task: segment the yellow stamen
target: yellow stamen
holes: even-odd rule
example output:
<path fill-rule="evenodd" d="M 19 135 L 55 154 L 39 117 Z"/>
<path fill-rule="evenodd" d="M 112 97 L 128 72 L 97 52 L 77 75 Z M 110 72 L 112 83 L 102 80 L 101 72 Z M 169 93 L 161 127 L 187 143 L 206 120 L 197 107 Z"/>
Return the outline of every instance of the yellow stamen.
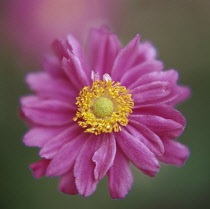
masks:
<path fill-rule="evenodd" d="M 97 135 L 103 133 L 111 133 L 112 131 L 117 132 L 121 130 L 121 126 L 126 126 L 128 122 L 127 118 L 132 112 L 132 108 L 134 104 L 130 94 L 128 94 L 129 90 L 127 90 L 125 86 L 120 86 L 120 83 L 116 83 L 109 80 L 107 81 L 94 81 L 91 86 L 85 86 L 80 92 L 76 102 L 78 109 L 76 113 L 76 117 L 72 120 L 77 121 L 81 127 L 87 129 L 83 132 L 93 133 Z"/>

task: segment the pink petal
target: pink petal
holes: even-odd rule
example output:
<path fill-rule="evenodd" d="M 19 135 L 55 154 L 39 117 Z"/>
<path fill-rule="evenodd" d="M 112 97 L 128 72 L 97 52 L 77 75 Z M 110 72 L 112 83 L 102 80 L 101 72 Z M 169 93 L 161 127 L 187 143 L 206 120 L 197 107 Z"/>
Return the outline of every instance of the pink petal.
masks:
<path fill-rule="evenodd" d="M 33 172 L 34 177 L 36 178 L 40 178 L 45 175 L 46 171 L 47 168 L 50 162 L 50 160 L 43 159 L 30 165 L 30 168 Z"/>
<path fill-rule="evenodd" d="M 125 72 L 125 73 L 121 75 L 120 83 L 123 85 L 128 86 L 126 87 L 130 88 L 130 84 L 132 84 L 139 78 L 143 75 L 146 74 L 156 71 L 160 71 L 163 70 L 163 66 L 164 67 L 162 62 L 156 60 L 152 60 L 152 61 L 145 62 L 138 65 L 136 65 Z"/>
<path fill-rule="evenodd" d="M 130 168 L 128 160 L 123 154 L 119 148 L 118 146 L 115 158 L 114 163 L 110 168 L 108 172 L 108 176 L 109 190 L 110 196 L 114 199 L 121 199 L 125 197 L 130 190 L 133 183 L 133 177 Z"/>
<path fill-rule="evenodd" d="M 166 90 L 169 84 L 169 82 L 167 81 L 155 81 L 139 86 L 135 87 L 134 89 L 130 90 L 130 93 L 134 94 L 137 93 L 149 91 L 157 89 L 164 89 Z"/>
<path fill-rule="evenodd" d="M 81 60 L 82 62 L 84 59 L 83 49 L 82 48 L 79 42 L 73 35 L 69 34 L 67 36 L 67 42 L 69 47 L 68 47 L 73 54 L 82 59 Z"/>
<path fill-rule="evenodd" d="M 173 107 L 166 105 L 157 105 L 155 106 L 145 106 L 141 108 L 135 109 L 131 117 L 140 123 L 145 125 L 146 126 L 155 133 L 162 139 L 173 139 L 178 137 L 183 131 L 185 124 L 185 119 L 181 113 L 173 108 Z"/>
<path fill-rule="evenodd" d="M 158 159 L 163 162 L 168 164 L 172 164 L 177 166 L 179 167 L 183 165 L 188 157 L 189 157 L 190 153 L 189 149 L 184 145 L 176 141 L 172 140 L 163 140 L 164 145 L 165 149 L 165 152 L 163 156 L 159 156 Z"/>
<path fill-rule="evenodd" d="M 160 138 L 153 132 L 144 125 L 137 122 L 133 116 L 129 117 L 129 123 L 126 127 L 130 133 L 134 136 L 141 142 L 151 150 L 154 154 L 158 156 L 163 154 L 164 150 L 164 147 L 162 142 Z"/>
<path fill-rule="evenodd" d="M 139 44 L 138 56 L 136 60 L 135 65 L 139 65 L 140 63 L 147 62 L 147 61 L 156 59 L 157 53 L 157 51 L 155 47 L 149 42 L 144 42 Z"/>
<path fill-rule="evenodd" d="M 52 159 L 57 153 L 63 145 L 64 145 L 70 141 L 77 137 L 81 134 L 81 128 L 79 127 L 77 123 L 73 122 L 73 123 L 68 125 L 70 126 L 64 130 L 57 135 L 53 135 L 55 136 L 50 138 L 52 139 L 50 140 L 45 144 L 44 145 L 40 151 L 40 156 L 47 159 Z"/>
<path fill-rule="evenodd" d="M 152 171 L 151 171 L 140 169 L 142 173 L 143 173 L 148 176 L 153 177 L 155 177 L 157 173 L 158 172 Z"/>
<path fill-rule="evenodd" d="M 90 77 L 88 78 L 83 67 L 82 66 L 79 58 L 74 55 L 74 54 L 69 51 L 68 52 L 68 58 L 63 58 L 62 62 L 62 66 L 71 83 L 76 87 L 79 92 L 84 86 L 89 86 L 90 84 Z"/>
<path fill-rule="evenodd" d="M 34 146 L 41 147 L 46 143 L 52 138 L 54 137 L 63 131 L 66 127 L 58 127 L 60 128 L 53 127 L 49 127 L 37 126 L 32 128 L 24 135 L 23 140 L 24 144 L 28 146 Z"/>
<path fill-rule="evenodd" d="M 102 137 L 100 146 L 98 150 L 94 153 L 92 160 L 96 165 L 94 171 L 95 179 L 102 179 L 107 172 L 110 167 L 113 163 L 115 157 L 116 149 L 116 144 L 115 139 L 113 134 L 104 134 Z"/>
<path fill-rule="evenodd" d="M 58 57 L 60 61 L 65 57 L 66 58 L 68 58 L 68 54 L 67 50 L 70 50 L 71 52 L 72 48 L 68 43 L 66 40 L 57 40 L 57 39 L 53 41 L 52 46 L 53 50 L 56 55 L 56 57 Z"/>
<path fill-rule="evenodd" d="M 140 35 L 137 35 L 136 37 L 129 42 L 125 48 L 121 50 L 115 60 L 112 71 L 111 76 L 114 81 L 119 81 L 121 76 L 130 68 L 133 67 L 134 62 L 137 55 L 138 49 L 139 49 L 139 45 Z"/>
<path fill-rule="evenodd" d="M 74 104 L 76 101 L 77 92 L 75 91 L 74 86 L 62 79 L 56 79 L 52 77 L 48 74 L 43 72 L 38 72 L 40 73 L 31 73 L 27 75 L 26 80 L 32 91 L 34 91 L 40 96 L 48 98 L 61 100 L 66 101 L 72 101 Z M 74 99 L 75 101 L 74 103 L 73 101 Z"/>
<path fill-rule="evenodd" d="M 43 100 L 35 96 L 27 96 L 21 98 L 22 112 L 22 113 L 26 119 L 27 118 L 37 124 L 47 126 L 61 126 L 66 124 L 72 121 L 73 116 L 74 118 L 74 112 L 71 110 L 74 110 L 74 106 L 73 108 L 70 104 L 56 100 Z"/>
<path fill-rule="evenodd" d="M 96 72 L 98 72 L 100 76 L 101 76 L 106 73 L 110 74 L 115 59 L 119 52 L 121 48 L 121 44 L 116 35 L 112 33 L 108 30 L 104 28 L 99 28 L 101 29 L 92 29 L 90 35 L 88 43 L 88 52 L 90 63 L 90 68 Z"/>
<path fill-rule="evenodd" d="M 86 141 L 81 150 L 78 157 L 77 156 L 76 162 L 74 168 L 74 175 L 76 179 L 76 184 L 79 194 L 83 195 L 84 196 L 88 196 L 92 194 L 96 189 L 97 184 L 99 180 L 97 179 L 95 179 L 94 174 L 95 164 L 92 160 L 92 158 L 96 150 L 98 149 L 99 145 L 98 141 L 96 140 L 99 139 L 95 136 L 90 136 Z"/>
<path fill-rule="evenodd" d="M 138 121 L 151 129 L 152 131 L 164 134 L 170 135 L 176 137 L 180 135 L 182 133 L 183 129 L 183 125 L 175 121 L 170 119 L 166 119 L 159 116 L 149 115 L 141 115 L 140 117 L 139 115 Z M 174 133 L 177 132 L 179 133 Z"/>
<path fill-rule="evenodd" d="M 190 97 L 191 93 L 191 92 L 190 88 L 183 86 L 176 86 L 176 87 L 172 93 L 174 96 L 166 103 L 173 106 L 179 104 L 181 102 L 182 102 Z"/>
<path fill-rule="evenodd" d="M 78 154 L 82 146 L 85 141 L 85 136 L 86 135 L 82 134 L 80 135 L 69 142 L 60 149 L 56 155 L 52 160 L 48 167 L 47 171 L 46 172 L 46 176 L 50 177 L 53 176 L 57 176 L 65 174 L 67 172 L 72 169 Z M 66 135 L 64 135 L 64 140 L 67 140 L 65 139 Z M 69 135 L 69 140 L 71 136 L 72 135 Z"/>
<path fill-rule="evenodd" d="M 139 106 L 145 104 L 154 104 L 163 103 L 168 104 L 173 106 L 174 105 L 182 101 L 183 101 L 190 96 L 190 89 L 186 87 L 184 87 L 177 85 L 178 74 L 177 71 L 173 70 L 168 70 L 166 71 L 149 73 L 144 75 L 131 84 L 129 87 L 130 88 L 134 98 L 136 102 L 136 106 Z M 158 89 L 154 89 L 151 91 L 147 91 L 145 92 L 146 87 L 151 87 L 149 88 L 155 87 L 155 83 L 161 83 L 163 84 L 162 93 L 160 88 Z M 143 87 L 143 92 L 141 92 L 141 91 Z M 165 89 L 164 87 L 165 84 Z"/>
<path fill-rule="evenodd" d="M 80 59 L 81 65 L 83 69 L 86 74 L 87 77 L 90 77 L 90 71 L 87 66 L 87 64 L 85 60 L 85 56 L 84 55 L 83 50 L 80 43 L 79 42 L 73 35 L 68 34 L 67 37 L 67 42 L 70 47 L 70 51 L 77 57 Z"/>
<path fill-rule="evenodd" d="M 165 71 L 158 71 L 150 72 L 141 76 L 142 77 L 137 78 L 135 82 L 131 83 L 131 85 L 129 87 L 131 90 L 136 87 L 150 83 L 160 81 L 164 81 L 168 82 L 171 86 L 172 87 L 177 84 L 176 83 L 178 78 L 178 74 L 177 71 L 173 70 L 169 70 Z"/>
<path fill-rule="evenodd" d="M 60 64 L 60 60 L 55 56 L 49 55 L 47 56 L 45 56 L 43 63 L 42 63 L 44 71 L 45 72 L 51 76 L 57 79 L 58 78 L 65 80 L 67 80 L 67 78 L 65 74 L 61 68 Z"/>
<path fill-rule="evenodd" d="M 77 57 L 78 57 L 81 63 L 83 70 L 86 74 L 87 77 L 90 77 L 90 70 L 87 65 L 83 51 L 83 50 L 79 41 L 73 36 L 69 34 L 68 33 L 67 40 L 68 44 L 72 47 L 71 52 Z"/>
<path fill-rule="evenodd" d="M 72 170 L 64 174 L 60 177 L 59 184 L 59 190 L 64 193 L 72 195 L 77 195 L 78 193 L 75 182 L 75 177 L 73 176 L 73 172 Z"/>
<path fill-rule="evenodd" d="M 73 35 L 69 34 L 68 34 L 65 40 L 55 40 L 52 45 L 54 51 L 56 55 L 59 59 L 61 61 L 64 57 L 67 58 L 69 57 L 69 52 L 73 53 L 75 56 L 80 58 L 81 63 L 84 68 L 86 67 L 86 63 L 85 62 L 83 50 L 79 42 Z"/>
<path fill-rule="evenodd" d="M 130 92 L 132 95 L 132 99 L 134 100 L 135 104 L 135 108 L 137 107 L 141 107 L 142 105 L 146 105 L 157 104 L 166 103 L 168 100 L 168 95 L 172 94 L 171 93 L 171 90 L 169 86 L 169 83 L 164 81 L 157 81 L 151 83 L 142 85 L 131 90 Z"/>
<path fill-rule="evenodd" d="M 146 146 L 139 140 L 134 136 L 129 133 L 124 129 L 120 132 L 118 132 L 117 137 L 117 142 L 121 148 L 124 153 L 127 157 L 137 168 L 145 170 L 157 172 L 159 169 L 159 165 L 158 161 L 155 156 L 149 149 L 147 146 Z"/>

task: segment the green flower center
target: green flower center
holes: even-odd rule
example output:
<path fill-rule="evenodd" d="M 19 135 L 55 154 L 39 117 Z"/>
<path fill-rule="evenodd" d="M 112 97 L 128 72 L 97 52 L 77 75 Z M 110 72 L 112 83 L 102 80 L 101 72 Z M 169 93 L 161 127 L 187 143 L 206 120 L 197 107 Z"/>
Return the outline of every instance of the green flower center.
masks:
<path fill-rule="evenodd" d="M 107 116 L 111 116 L 113 112 L 114 108 L 113 102 L 108 98 L 104 97 L 99 98 L 97 101 L 96 100 L 93 106 L 93 111 L 95 115 L 101 118 L 103 118 Z"/>

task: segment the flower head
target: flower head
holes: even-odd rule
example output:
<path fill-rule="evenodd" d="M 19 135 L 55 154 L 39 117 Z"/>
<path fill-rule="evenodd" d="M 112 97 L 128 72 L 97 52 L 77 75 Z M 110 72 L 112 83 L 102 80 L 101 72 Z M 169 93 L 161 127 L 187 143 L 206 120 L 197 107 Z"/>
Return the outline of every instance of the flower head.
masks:
<path fill-rule="evenodd" d="M 26 96 L 21 99 L 21 115 L 31 127 L 24 137 L 23 141 L 28 146 L 36 146 L 41 148 L 39 154 L 42 159 L 30 166 L 36 179 L 45 176 L 60 176 L 59 188 L 62 192 L 74 195 L 79 193 L 84 196 L 89 196 L 94 192 L 99 181 L 106 175 L 108 175 L 109 191 L 112 198 L 124 198 L 132 186 L 133 179 L 129 164 L 131 162 L 146 175 L 155 176 L 159 169 L 159 161 L 178 166 L 182 166 L 189 155 L 188 148 L 175 140 L 183 131 L 185 124 L 185 119 L 179 111 L 175 110 L 174 106 L 188 97 L 190 93 L 188 88 L 177 84 L 178 74 L 175 70 L 163 71 L 163 62 L 156 60 L 156 50 L 149 42 L 139 43 L 140 36 L 138 35 L 123 48 L 115 34 L 104 28 L 91 30 L 86 53 L 85 54 L 80 44 L 73 36 L 69 35 L 65 41 L 54 41 L 53 47 L 55 55 L 47 57 L 43 66 L 44 72 L 31 73 L 27 76 L 26 80 L 35 95 Z"/>

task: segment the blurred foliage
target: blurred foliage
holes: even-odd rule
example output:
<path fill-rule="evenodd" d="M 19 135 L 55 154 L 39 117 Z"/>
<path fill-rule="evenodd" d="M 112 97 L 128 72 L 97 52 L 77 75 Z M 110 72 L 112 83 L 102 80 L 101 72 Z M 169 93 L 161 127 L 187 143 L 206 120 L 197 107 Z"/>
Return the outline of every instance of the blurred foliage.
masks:
<path fill-rule="evenodd" d="M 19 97 L 29 93 L 24 80 L 25 73 L 34 69 L 34 63 L 28 66 L 21 65 L 18 61 L 15 51 L 11 45 L 3 40 L 0 49 L 0 77 L 1 99 L 0 103 L 1 143 L 1 208 L 8 209 L 44 209 L 51 208 L 94 209 L 98 208 L 103 209 L 111 208 L 122 209 L 130 208 L 134 209 L 147 208 L 151 209 L 166 208 L 187 208 L 196 209 L 201 207 L 208 208 L 210 187 L 210 176 L 209 149 L 210 145 L 209 134 L 209 123 L 210 113 L 209 109 L 210 69 L 210 0 L 174 0 L 170 1 L 164 0 L 121 0 L 121 8 L 123 14 L 120 23 L 115 27 L 115 31 L 123 42 L 125 44 L 139 32 L 144 40 L 151 40 L 157 46 L 159 53 L 159 58 L 165 62 L 166 68 L 174 68 L 179 70 L 181 83 L 192 87 L 192 98 L 177 108 L 187 117 L 187 128 L 179 140 L 190 147 L 191 155 L 185 166 L 180 168 L 162 164 L 160 172 L 155 178 L 146 177 L 133 167 L 135 182 L 132 189 L 126 198 L 122 200 L 113 200 L 109 197 L 106 178 L 100 183 L 97 190 L 92 196 L 85 198 L 78 196 L 70 196 L 60 193 L 57 189 L 57 178 L 44 178 L 35 180 L 27 166 L 38 159 L 36 148 L 27 148 L 22 144 L 21 139 L 27 128 L 23 122 L 18 118 Z"/>

